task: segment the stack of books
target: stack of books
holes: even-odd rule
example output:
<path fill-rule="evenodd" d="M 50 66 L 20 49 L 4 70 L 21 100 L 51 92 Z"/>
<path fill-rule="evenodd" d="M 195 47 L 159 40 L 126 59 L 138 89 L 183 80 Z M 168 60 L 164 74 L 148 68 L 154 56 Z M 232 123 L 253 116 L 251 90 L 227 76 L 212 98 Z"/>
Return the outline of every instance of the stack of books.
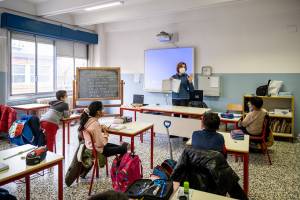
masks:
<path fill-rule="evenodd" d="M 244 140 L 244 134 L 242 130 L 238 129 L 239 130 L 232 130 L 231 133 L 231 137 L 236 140 Z"/>

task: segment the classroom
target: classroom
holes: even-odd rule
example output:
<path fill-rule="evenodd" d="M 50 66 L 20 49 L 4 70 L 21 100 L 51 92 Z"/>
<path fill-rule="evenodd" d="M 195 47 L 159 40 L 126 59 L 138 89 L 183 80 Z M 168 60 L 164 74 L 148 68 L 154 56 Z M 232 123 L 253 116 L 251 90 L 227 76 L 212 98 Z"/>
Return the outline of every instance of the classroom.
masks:
<path fill-rule="evenodd" d="M 161 200 L 239 199 L 260 200 L 300 200 L 300 122 L 300 55 L 300 0 L 63 0 L 0 0 L 0 200 L 39 200 L 43 199 L 74 200 L 124 200 L 128 199 Z"/>

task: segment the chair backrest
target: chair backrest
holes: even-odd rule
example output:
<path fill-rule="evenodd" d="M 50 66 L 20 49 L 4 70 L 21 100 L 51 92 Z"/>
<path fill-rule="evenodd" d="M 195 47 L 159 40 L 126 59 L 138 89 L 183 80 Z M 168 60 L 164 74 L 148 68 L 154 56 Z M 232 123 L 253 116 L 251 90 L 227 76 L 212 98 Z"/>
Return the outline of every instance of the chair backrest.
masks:
<path fill-rule="evenodd" d="M 236 104 L 231 103 L 227 104 L 227 111 L 242 112 L 243 110 L 243 106 L 240 104 Z"/>
<path fill-rule="evenodd" d="M 88 135 L 90 138 L 92 145 L 92 149 L 93 147 L 92 151 L 93 153 L 93 157 L 94 155 L 96 159 L 97 157 L 97 151 L 95 147 L 94 138 L 93 139 L 91 132 L 86 129 L 85 129 L 81 131 L 81 133 L 83 140 L 85 140 L 84 135 L 83 131 L 84 132 L 88 133 Z"/>
<path fill-rule="evenodd" d="M 268 136 L 269 130 L 270 132 L 269 125 L 269 116 L 267 113 L 266 115 L 263 122 L 262 133 L 262 138 L 264 138 L 266 140 Z"/>

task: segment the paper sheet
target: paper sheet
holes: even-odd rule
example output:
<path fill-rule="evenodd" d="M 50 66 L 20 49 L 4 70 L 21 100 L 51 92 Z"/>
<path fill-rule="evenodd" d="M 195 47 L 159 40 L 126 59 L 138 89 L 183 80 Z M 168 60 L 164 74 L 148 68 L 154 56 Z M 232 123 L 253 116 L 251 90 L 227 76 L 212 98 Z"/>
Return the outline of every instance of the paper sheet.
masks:
<path fill-rule="evenodd" d="M 162 91 L 171 91 L 177 93 L 178 93 L 180 88 L 181 80 L 177 79 L 165 79 L 167 80 L 163 80 L 162 83 Z"/>
<path fill-rule="evenodd" d="M 209 86 L 214 88 L 218 88 L 219 86 L 219 77 L 210 77 L 209 82 Z"/>
<path fill-rule="evenodd" d="M 179 91 L 180 86 L 181 82 L 181 80 L 177 79 L 172 79 L 172 91 L 176 93 L 180 92 Z"/>

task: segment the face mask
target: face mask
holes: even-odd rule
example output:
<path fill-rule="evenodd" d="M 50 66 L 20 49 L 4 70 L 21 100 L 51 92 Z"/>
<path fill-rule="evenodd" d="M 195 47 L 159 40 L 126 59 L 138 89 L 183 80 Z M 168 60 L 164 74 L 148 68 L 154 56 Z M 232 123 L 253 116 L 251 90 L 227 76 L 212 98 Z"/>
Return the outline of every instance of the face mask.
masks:
<path fill-rule="evenodd" d="M 185 67 L 184 69 L 183 67 L 179 69 L 179 73 L 182 74 L 184 74 L 186 72 Z"/>

